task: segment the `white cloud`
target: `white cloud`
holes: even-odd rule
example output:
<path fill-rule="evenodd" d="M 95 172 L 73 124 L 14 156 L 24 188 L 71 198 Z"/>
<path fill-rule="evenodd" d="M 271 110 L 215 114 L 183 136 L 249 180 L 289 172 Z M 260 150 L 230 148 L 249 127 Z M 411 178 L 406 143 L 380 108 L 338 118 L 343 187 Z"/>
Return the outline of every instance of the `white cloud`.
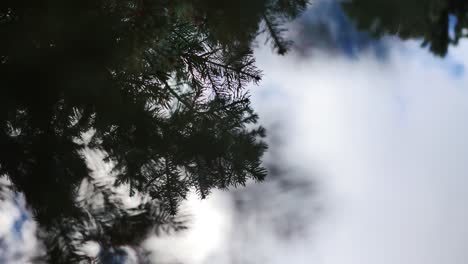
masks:
<path fill-rule="evenodd" d="M 37 227 L 26 208 L 24 199 L 21 195 L 17 195 L 5 188 L 0 190 L 2 197 L 0 197 L 0 263 L 17 264 L 21 264 L 30 263 L 31 259 L 39 254 L 41 246 L 35 235 Z M 9 184 L 7 181 L 2 180 L 0 184 L 5 186 Z"/>
<path fill-rule="evenodd" d="M 316 57 L 298 62 L 289 58 L 269 58 L 259 63 L 266 71 L 267 80 L 262 90 L 275 86 L 288 97 L 289 127 L 284 136 L 288 138 L 283 154 L 287 161 L 299 167 L 314 169 L 323 172 L 316 177 L 327 187 L 322 191 L 331 205 L 321 223 L 315 245 L 298 256 L 297 252 L 290 256 L 294 263 L 302 263 L 301 259 L 306 259 L 308 263 L 329 264 L 412 263 L 464 263 L 468 256 L 464 249 L 468 241 L 468 209 L 463 204 L 468 198 L 464 191 L 468 181 L 468 93 L 466 76 L 455 77 L 445 63 L 422 50 L 414 43 L 395 43 L 386 61 L 379 60 L 372 56 L 363 55 L 359 60 L 350 60 L 343 58 Z M 276 102 L 267 102 L 259 95 L 255 100 L 262 112 L 268 112 L 271 104 L 284 104 L 285 97 Z M 468 46 L 464 45 L 456 50 L 459 55 L 454 57 L 466 65 Z"/>
<path fill-rule="evenodd" d="M 225 234 L 228 230 L 231 209 L 230 197 L 224 192 L 215 191 L 211 196 L 211 199 L 200 201 L 195 193 L 191 193 L 188 200 L 181 205 L 181 216 L 187 220 L 187 227 L 190 229 L 175 234 L 173 233 L 160 236 L 152 236 L 144 243 L 144 247 L 152 252 L 150 258 L 156 263 L 165 263 L 169 264 L 182 263 L 202 263 L 209 254 L 219 248 L 223 243 L 223 239 Z"/>

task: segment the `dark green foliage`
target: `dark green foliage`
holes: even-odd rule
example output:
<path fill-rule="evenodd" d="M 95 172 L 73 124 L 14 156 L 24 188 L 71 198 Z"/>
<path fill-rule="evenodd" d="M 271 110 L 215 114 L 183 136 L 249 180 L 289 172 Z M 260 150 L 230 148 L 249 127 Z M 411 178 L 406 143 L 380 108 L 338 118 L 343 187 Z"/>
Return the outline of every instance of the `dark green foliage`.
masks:
<path fill-rule="evenodd" d="M 395 0 L 353 0 L 342 4 L 347 13 L 356 23 L 358 28 L 362 30 L 367 30 L 380 37 L 385 34 L 396 35 L 403 39 L 418 38 L 423 39 L 423 46 L 427 45 L 432 52 L 437 55 L 442 56 L 446 55 L 449 44 L 457 44 L 459 39 L 468 36 L 463 31 L 468 29 L 468 2 L 463 0 L 421 0 L 417 1 Z M 450 36 L 449 31 L 449 18 L 450 14 L 456 18 L 456 23 L 454 29 L 454 36 Z"/>
<path fill-rule="evenodd" d="M 41 230 L 39 236 L 45 243 L 47 253 L 42 260 L 51 263 L 70 263 L 91 261 L 75 253 L 81 241 L 97 241 L 104 252 L 115 252 L 125 245 L 136 246 L 153 230 L 182 229 L 182 223 L 174 218 L 179 203 L 193 187 L 203 199 L 214 188 L 244 185 L 248 179 L 259 181 L 266 177 L 260 159 L 267 146 L 261 141 L 265 130 L 255 125 L 257 117 L 250 106 L 246 85 L 260 81 L 260 71 L 255 67 L 251 48 L 261 21 L 265 21 L 274 46 L 281 55 L 287 50 L 281 37 L 280 24 L 296 16 L 307 5 L 305 0 L 258 0 L 225 1 L 203 0 L 186 1 L 178 0 L 5 0 L 0 2 L 0 144 L 0 175 L 7 176 L 16 192 L 22 192 Z M 137 208 L 124 208 L 111 187 L 94 179 L 83 155 L 87 151 L 100 151 L 106 155 L 105 160 L 114 164 L 115 186 L 129 186 L 131 195 L 143 197 Z M 91 196 L 84 198 L 77 194 L 83 181 L 89 182 Z M 104 202 L 99 206 L 87 205 L 98 193 Z M 86 134 L 92 135 L 88 141 L 82 137 Z"/>
<path fill-rule="evenodd" d="M 287 30 L 281 27 L 288 21 L 297 16 L 300 12 L 304 10 L 307 5 L 308 0 L 276 0 L 278 1 L 273 1 L 265 11 L 262 16 L 265 28 L 264 31 L 268 32 L 268 39 L 272 44 L 273 48 L 281 55 L 285 55 L 291 44 L 291 41 L 286 40 L 282 37 L 282 33 Z"/>

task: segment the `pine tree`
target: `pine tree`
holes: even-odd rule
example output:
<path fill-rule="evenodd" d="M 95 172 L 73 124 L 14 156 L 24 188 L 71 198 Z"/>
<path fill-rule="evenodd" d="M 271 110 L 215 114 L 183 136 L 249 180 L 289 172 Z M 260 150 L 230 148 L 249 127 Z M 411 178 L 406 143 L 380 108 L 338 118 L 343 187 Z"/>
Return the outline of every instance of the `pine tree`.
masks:
<path fill-rule="evenodd" d="M 467 37 L 466 31 L 468 30 L 468 2 L 455 0 L 427 0 L 417 1 L 395 0 L 353 0 L 353 1 L 341 3 L 345 11 L 356 23 L 358 29 L 371 32 L 374 36 L 379 37 L 386 35 L 395 35 L 403 39 L 422 39 L 422 46 L 427 46 L 431 52 L 439 56 L 446 55 L 449 45 L 456 45 L 461 38 Z M 453 35 L 450 33 L 449 26 L 450 15 L 453 20 Z"/>
<path fill-rule="evenodd" d="M 260 21 L 265 20 L 277 51 L 282 55 L 285 51 L 278 28 L 282 20 L 294 18 L 305 7 L 306 1 L 281 0 L 229 1 L 199 0 L 190 1 L 172 0 L 87 0 L 57 1 L 5 0 L 0 3 L 0 31 L 4 40 L 0 44 L 0 174 L 9 179 L 12 190 L 23 194 L 41 230 L 38 236 L 43 240 L 47 252 L 36 260 L 51 263 L 88 263 L 105 260 L 123 254 L 121 248 L 125 246 L 137 247 L 148 234 L 184 228 L 183 222 L 175 216 L 180 202 L 192 188 L 204 199 L 213 188 L 225 189 L 231 186 L 242 186 L 249 180 L 262 181 L 266 175 L 260 159 L 267 146 L 261 139 L 266 131 L 256 124 L 258 118 L 251 107 L 246 85 L 260 81 L 261 73 L 255 66 L 251 46 L 259 32 Z M 112 183 L 95 178 L 84 156 L 89 150 L 104 153 L 106 161 L 114 165 Z M 84 241 L 97 241 L 101 247 L 100 258 L 92 260 L 78 253 L 77 249 Z M 125 208 L 115 191 L 116 186 L 128 186 L 130 195 L 141 198 L 138 207 Z M 83 195 L 83 183 L 88 187 Z"/>

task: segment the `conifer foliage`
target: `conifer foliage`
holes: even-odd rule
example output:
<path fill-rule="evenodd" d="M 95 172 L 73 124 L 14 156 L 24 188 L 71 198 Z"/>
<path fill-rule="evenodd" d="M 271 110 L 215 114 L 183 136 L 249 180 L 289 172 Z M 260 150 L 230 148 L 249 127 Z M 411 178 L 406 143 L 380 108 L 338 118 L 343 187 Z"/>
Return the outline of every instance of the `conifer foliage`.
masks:
<path fill-rule="evenodd" d="M 45 253 L 36 260 L 48 263 L 75 263 L 104 262 L 119 256 L 124 246 L 137 247 L 149 233 L 183 228 L 183 223 L 174 217 L 180 202 L 193 187 L 202 199 L 209 194 L 211 189 L 243 185 L 250 179 L 261 181 L 267 175 L 259 160 L 267 146 L 261 141 L 265 130 L 256 124 L 257 116 L 251 108 L 246 85 L 260 81 L 261 73 L 255 66 L 252 51 L 252 43 L 261 30 L 260 25 L 263 20 L 277 53 L 285 54 L 287 46 L 281 36 L 280 24 L 298 15 L 306 6 L 306 0 L 241 0 L 235 1 L 201 0 L 186 1 L 178 0 L 3 0 L 0 4 L 0 121 L 0 176 L 11 181 L 11 189 L 23 195 L 40 228 L 39 236 L 45 245 Z M 114 165 L 112 183 L 94 177 L 84 154 L 94 151 L 104 153 L 104 159 Z M 87 241 L 98 242 L 101 248 L 99 258 L 93 259 L 78 253 L 79 245 Z M 130 196 L 140 197 L 139 206 L 127 208 L 114 189 L 119 186 L 128 186 Z"/>
<path fill-rule="evenodd" d="M 380 37 L 387 34 L 395 35 L 403 39 L 422 39 L 422 46 L 427 46 L 432 53 L 439 56 L 446 56 L 449 46 L 458 44 L 459 40 L 468 36 L 468 1 L 460 0 L 355 0 L 352 1 L 346 1 L 342 3 L 344 9 L 360 30 L 370 31 L 375 36 Z"/>

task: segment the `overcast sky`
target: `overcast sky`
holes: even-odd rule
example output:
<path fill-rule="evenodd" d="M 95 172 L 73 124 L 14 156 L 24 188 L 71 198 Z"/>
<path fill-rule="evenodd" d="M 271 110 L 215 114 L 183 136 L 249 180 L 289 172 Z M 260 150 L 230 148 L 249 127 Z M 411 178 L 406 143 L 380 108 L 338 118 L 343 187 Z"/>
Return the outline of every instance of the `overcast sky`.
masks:
<path fill-rule="evenodd" d="M 176 261 L 199 264 L 289 263 L 294 264 L 465 264 L 468 259 L 468 191 L 468 78 L 465 72 L 468 62 L 468 43 L 463 42 L 443 59 L 435 57 L 420 46 L 420 41 L 403 42 L 389 37 L 375 43 L 358 34 L 349 38 L 349 45 L 341 45 L 334 34 L 341 34 L 332 20 L 329 26 L 335 30 L 330 38 L 335 48 L 331 49 L 304 41 L 286 57 L 275 56 L 267 46 L 257 50 L 258 65 L 265 73 L 260 86 L 252 89 L 253 103 L 269 133 L 270 150 L 265 159 L 265 163 L 273 174 L 269 182 L 230 192 L 219 192 L 206 201 L 200 203 L 192 200 L 187 210 L 194 215 L 193 229 L 179 239 L 149 239 L 147 247 L 160 249 L 154 255 L 154 259 L 169 263 Z"/>

